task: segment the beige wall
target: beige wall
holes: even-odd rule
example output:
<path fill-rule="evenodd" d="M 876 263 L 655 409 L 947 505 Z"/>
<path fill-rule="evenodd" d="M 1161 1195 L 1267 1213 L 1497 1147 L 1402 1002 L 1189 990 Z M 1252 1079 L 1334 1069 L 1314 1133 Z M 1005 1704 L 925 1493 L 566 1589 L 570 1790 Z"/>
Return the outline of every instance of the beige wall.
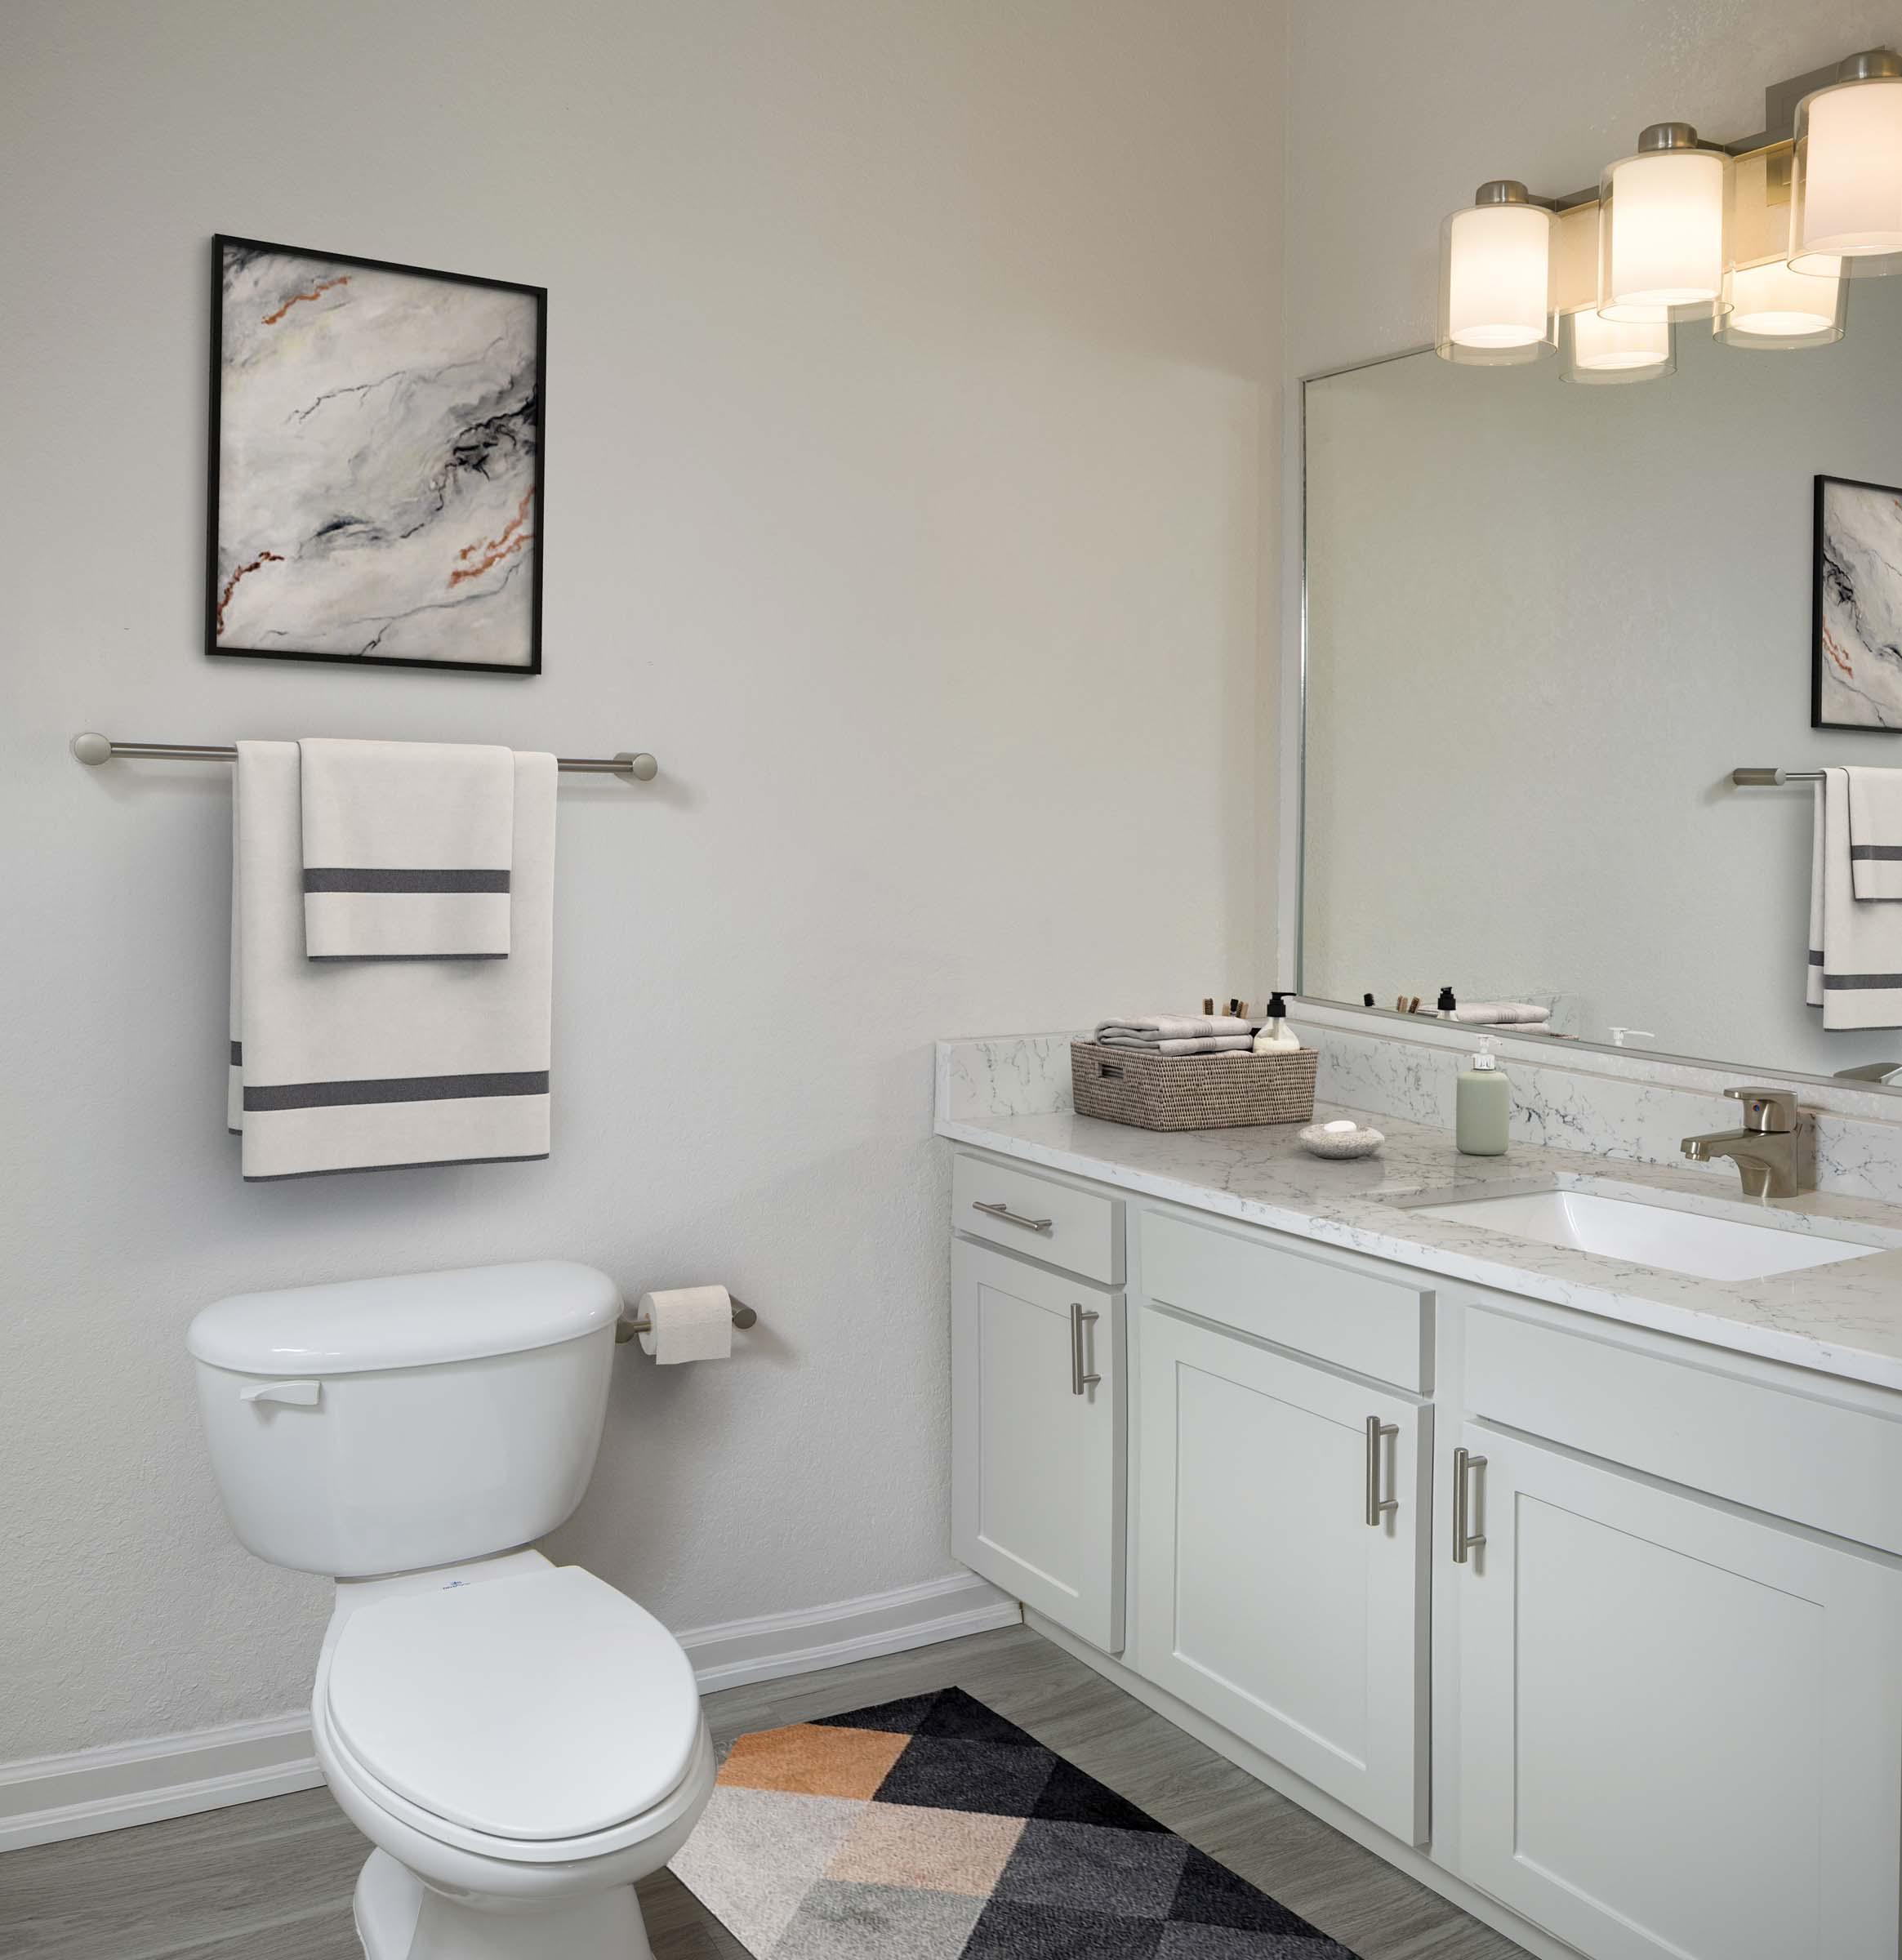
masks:
<path fill-rule="evenodd" d="M 1272 601 L 1272 523 L 1281 160 L 1278 10 L 1234 0 L 593 3 L 16 0 L 2 24 L 9 635 L 2 680 L 7 1080 L 1 1367 L 0 1760 L 296 1709 L 305 1698 L 326 1588 L 252 1561 L 226 1535 L 198 1441 L 182 1333 L 197 1306 L 229 1290 L 431 1266 L 555 1254 L 599 1263 L 629 1287 L 719 1276 L 760 1307 L 764 1325 L 731 1365 L 661 1374 L 624 1356 L 595 1486 L 560 1544 L 680 1627 L 818 1604 L 947 1572 L 943 1165 L 929 1136 L 930 1040 L 1260 988 L 1249 953 L 1258 859 L 1258 629 Z M 565 782 L 559 863 L 555 1154 L 548 1164 L 242 1186 L 221 1122 L 229 787 L 219 768 L 73 764 L 65 744 L 85 727 L 159 740 L 333 733 L 657 752 L 665 773 L 650 791 Z M 546 283 L 550 289 L 546 675 L 537 680 L 207 662 L 199 651 L 207 236 L 215 229 Z"/>

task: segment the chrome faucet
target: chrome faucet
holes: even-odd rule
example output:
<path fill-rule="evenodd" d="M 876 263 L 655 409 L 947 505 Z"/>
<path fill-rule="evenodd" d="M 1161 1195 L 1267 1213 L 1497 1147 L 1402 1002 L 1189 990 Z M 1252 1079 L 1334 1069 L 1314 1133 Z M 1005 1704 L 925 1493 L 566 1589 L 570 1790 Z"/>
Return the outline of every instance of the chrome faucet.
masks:
<path fill-rule="evenodd" d="M 1685 1157 L 1700 1163 L 1726 1157 L 1735 1160 L 1745 1196 L 1762 1200 L 1794 1197 L 1799 1191 L 1801 1120 L 1794 1090 L 1745 1085 L 1727 1089 L 1723 1094 L 1744 1104 L 1743 1127 L 1735 1130 L 1690 1136 L 1682 1139 L 1681 1148 Z"/>

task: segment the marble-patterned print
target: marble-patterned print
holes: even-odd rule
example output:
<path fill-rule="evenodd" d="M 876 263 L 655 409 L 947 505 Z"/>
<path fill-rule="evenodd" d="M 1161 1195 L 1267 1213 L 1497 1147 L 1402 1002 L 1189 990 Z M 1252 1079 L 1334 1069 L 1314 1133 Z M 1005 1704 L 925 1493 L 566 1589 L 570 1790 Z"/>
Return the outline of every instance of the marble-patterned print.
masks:
<path fill-rule="evenodd" d="M 1819 540 L 1820 595 L 1817 648 L 1819 722 L 1823 725 L 1902 728 L 1902 491 L 1825 479 Z"/>
<path fill-rule="evenodd" d="M 212 626 L 218 650 L 530 667 L 533 659 L 540 349 L 536 294 L 252 247 L 224 242 L 217 548 Z"/>

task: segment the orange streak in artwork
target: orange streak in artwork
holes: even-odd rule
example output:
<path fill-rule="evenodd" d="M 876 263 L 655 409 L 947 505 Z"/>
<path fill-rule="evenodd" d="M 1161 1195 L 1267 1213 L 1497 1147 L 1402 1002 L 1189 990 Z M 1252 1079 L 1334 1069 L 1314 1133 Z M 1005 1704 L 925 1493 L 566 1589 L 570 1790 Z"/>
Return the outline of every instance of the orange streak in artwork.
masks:
<path fill-rule="evenodd" d="M 485 541 L 478 541 L 463 547 L 457 554 L 458 561 L 465 561 L 478 552 L 483 554 L 479 564 L 452 571 L 448 583 L 451 589 L 467 579 L 474 578 L 532 540 L 535 533 L 520 532 L 535 492 L 532 490 L 524 495 L 513 519 L 497 537 Z"/>
<path fill-rule="evenodd" d="M 295 305 L 302 301 L 314 301 L 326 291 L 350 283 L 351 275 L 340 275 L 334 278 L 321 281 L 310 291 L 295 295 L 275 310 L 262 317 L 261 324 L 274 325 L 280 322 Z"/>
<path fill-rule="evenodd" d="M 1828 629 L 1824 627 L 1822 636 L 1824 650 L 1846 677 L 1854 678 L 1852 664 Z"/>
<path fill-rule="evenodd" d="M 281 555 L 266 550 L 250 563 L 239 568 L 229 578 L 224 587 L 216 613 L 216 628 L 220 634 L 223 631 L 226 610 L 238 584 L 247 575 L 269 562 L 285 562 Z"/>

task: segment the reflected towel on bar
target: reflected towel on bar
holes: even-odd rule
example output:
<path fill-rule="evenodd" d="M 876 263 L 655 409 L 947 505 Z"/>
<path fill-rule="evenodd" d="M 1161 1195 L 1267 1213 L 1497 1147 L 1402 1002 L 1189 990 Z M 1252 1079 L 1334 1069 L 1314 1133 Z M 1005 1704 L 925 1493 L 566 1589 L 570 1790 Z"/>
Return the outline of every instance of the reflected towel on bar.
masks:
<path fill-rule="evenodd" d="M 1551 1009 L 1527 1003 L 1493 1002 L 1463 1004 L 1454 1009 L 1454 1018 L 1456 1022 L 1480 1026 L 1536 1026 L 1551 1019 Z"/>
<path fill-rule="evenodd" d="M 1858 900 L 1854 890 L 1847 769 L 1829 767 L 1815 795 L 1806 1001 L 1821 1009 L 1824 1029 L 1902 1027 L 1902 906 Z"/>
<path fill-rule="evenodd" d="M 311 960 L 305 957 L 299 750 L 294 742 L 240 742 L 234 781 L 233 1125 L 242 1129 L 243 1175 L 252 1180 L 353 1169 L 543 1157 L 548 1154 L 555 764 L 547 754 L 514 756 L 510 953 L 505 960 Z"/>
<path fill-rule="evenodd" d="M 1855 767 L 1847 769 L 1848 830 L 1853 896 L 1860 901 L 1902 901 L 1902 770 Z"/>
<path fill-rule="evenodd" d="M 305 952 L 310 959 L 482 959 L 506 957 L 510 951 L 510 897 L 514 762 L 511 751 L 499 746 L 319 739 L 299 742 Z"/>

